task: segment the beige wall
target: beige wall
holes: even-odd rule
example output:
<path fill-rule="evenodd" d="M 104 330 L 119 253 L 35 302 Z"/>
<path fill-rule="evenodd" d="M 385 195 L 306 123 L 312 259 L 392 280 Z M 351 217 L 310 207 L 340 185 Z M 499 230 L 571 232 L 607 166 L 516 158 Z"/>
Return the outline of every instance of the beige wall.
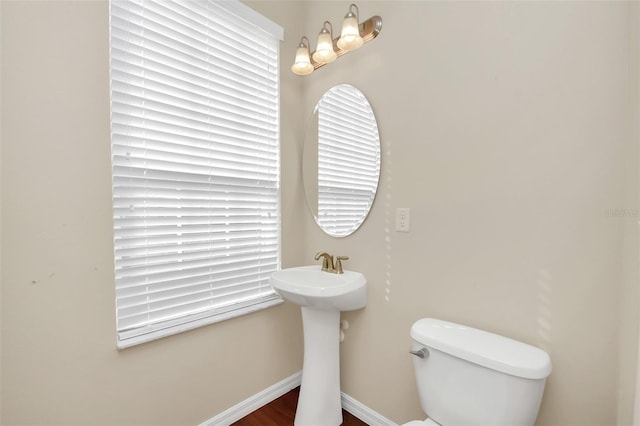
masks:
<path fill-rule="evenodd" d="M 385 22 L 378 40 L 305 78 L 293 76 L 288 69 L 301 34 L 314 38 L 324 18 L 339 23 L 349 2 L 254 2 L 249 4 L 285 27 L 282 74 L 282 119 L 283 267 L 309 263 L 318 249 L 351 256 L 348 267 L 366 273 L 370 284 L 367 308 L 343 315 L 352 323 L 342 347 L 343 391 L 398 423 L 423 416 L 418 403 L 409 354 L 409 328 L 414 319 L 429 316 L 466 323 L 537 345 L 549 351 L 554 364 L 539 419 L 539 425 L 572 426 L 630 424 L 637 339 L 637 233 L 637 217 L 607 217 L 606 210 L 637 211 L 637 99 L 629 96 L 638 91 L 637 23 L 628 18 L 638 5 L 619 2 L 359 2 L 362 18 L 379 13 Z M 2 424 L 197 424 L 300 369 L 302 344 L 299 311 L 287 305 L 118 352 L 115 347 L 110 197 L 108 94 L 108 3 L 2 1 L 1 251 Z M 306 117 L 321 94 L 337 83 L 351 83 L 365 92 L 378 118 L 383 149 L 380 190 L 369 219 L 354 236 L 334 240 L 321 233 L 305 209 L 299 168 Z M 401 234 L 393 231 L 395 207 L 411 207 L 411 233 Z"/>
<path fill-rule="evenodd" d="M 290 304 L 120 351 L 115 347 L 114 282 L 112 259 L 109 119 L 108 1 L 3 1 L 2 8 L 2 202 L 2 425 L 116 425 L 192 425 L 200 423 L 301 369 L 302 334 L 298 309 Z M 300 243 L 289 213 L 285 213 L 283 266 L 299 263 Z M 283 171 L 283 191 L 296 193 L 297 172 Z M 280 22 L 292 21 L 293 8 L 275 7 Z M 283 90 L 283 113 L 297 101 L 297 94 Z M 283 126 L 283 140 L 292 140 L 291 133 L 303 132 L 303 127 Z M 287 162 L 297 154 L 283 142 L 283 159 Z M 284 211 L 290 213 L 294 196 L 283 200 Z M 281 47 L 287 51 L 296 47 L 287 40 Z M 285 74 L 283 84 L 293 79 Z"/>
<path fill-rule="evenodd" d="M 422 417 L 416 393 L 409 350 L 409 326 L 418 318 L 432 316 L 494 331 L 541 347 L 550 353 L 554 366 L 538 421 L 540 425 L 585 426 L 630 424 L 637 332 L 637 135 L 633 136 L 629 93 L 637 83 L 637 54 L 632 49 L 630 11 L 635 5 L 621 2 L 400 2 L 360 2 L 361 18 L 381 14 L 385 24 L 378 40 L 305 78 L 304 102 L 308 112 L 322 93 L 336 83 L 352 83 L 366 94 L 378 118 L 383 148 L 381 184 L 373 210 L 361 230 L 346 239 L 330 239 L 317 230 L 309 214 L 305 218 L 308 239 L 305 246 L 307 261 L 317 249 L 352 256 L 347 266 L 365 273 L 370 282 L 368 306 L 364 310 L 343 315 L 352 323 L 342 350 L 343 390 L 398 423 Z M 307 29 L 313 36 L 325 18 L 338 23 L 348 7 L 341 2 L 309 2 Z M 411 233 L 394 233 L 395 208 L 411 207 Z M 607 217 L 606 211 L 628 209 L 628 217 Z"/>

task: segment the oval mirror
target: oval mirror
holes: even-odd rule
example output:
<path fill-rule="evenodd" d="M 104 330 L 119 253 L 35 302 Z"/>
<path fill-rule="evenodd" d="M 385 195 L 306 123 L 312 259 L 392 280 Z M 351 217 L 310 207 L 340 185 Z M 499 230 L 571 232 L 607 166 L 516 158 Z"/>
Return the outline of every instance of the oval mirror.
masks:
<path fill-rule="evenodd" d="M 366 218 L 375 198 L 380 174 L 380 143 L 377 123 L 371 107 L 364 95 L 356 88 L 350 85 L 344 84 L 332 87 L 324 94 L 315 107 L 307 129 L 304 147 L 303 162 L 303 176 L 305 192 L 309 208 L 316 222 L 323 231 L 334 237 L 343 237 L 351 234 L 359 228 Z"/>

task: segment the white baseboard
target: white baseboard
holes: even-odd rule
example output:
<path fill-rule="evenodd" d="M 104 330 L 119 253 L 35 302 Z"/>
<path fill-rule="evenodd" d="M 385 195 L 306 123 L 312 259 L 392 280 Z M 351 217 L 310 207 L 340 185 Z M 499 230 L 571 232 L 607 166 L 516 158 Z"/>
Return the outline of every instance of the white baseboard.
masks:
<path fill-rule="evenodd" d="M 396 423 L 390 420 L 356 400 L 342 391 L 341 396 L 342 405 L 343 409 L 355 416 L 370 426 L 398 426 Z"/>
<path fill-rule="evenodd" d="M 274 400 L 300 385 L 301 381 L 301 372 L 297 372 L 291 376 L 254 395 L 206 421 L 198 426 L 228 426 L 249 414 Z"/>
<path fill-rule="evenodd" d="M 297 372 L 291 376 L 254 395 L 206 421 L 198 426 L 228 426 L 244 417 L 288 392 L 301 384 L 301 372 Z M 343 392 L 341 396 L 342 405 L 343 409 L 347 411 L 370 426 L 398 426 L 397 424 L 386 418 Z"/>

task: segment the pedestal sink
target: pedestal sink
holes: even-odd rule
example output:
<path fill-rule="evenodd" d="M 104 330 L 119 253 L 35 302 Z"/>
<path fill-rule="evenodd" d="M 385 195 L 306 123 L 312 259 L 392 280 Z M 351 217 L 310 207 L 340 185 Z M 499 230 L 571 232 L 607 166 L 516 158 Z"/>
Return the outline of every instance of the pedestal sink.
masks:
<path fill-rule="evenodd" d="M 340 331 L 340 312 L 363 308 L 366 304 L 366 279 L 362 273 L 346 270 L 341 275 L 322 271 L 319 265 L 290 268 L 275 272 L 270 281 L 273 287 L 286 299 L 301 306 L 304 338 L 304 355 L 301 387 L 294 426 L 339 426 L 342 422 L 342 413 L 340 389 L 339 349 Z"/>

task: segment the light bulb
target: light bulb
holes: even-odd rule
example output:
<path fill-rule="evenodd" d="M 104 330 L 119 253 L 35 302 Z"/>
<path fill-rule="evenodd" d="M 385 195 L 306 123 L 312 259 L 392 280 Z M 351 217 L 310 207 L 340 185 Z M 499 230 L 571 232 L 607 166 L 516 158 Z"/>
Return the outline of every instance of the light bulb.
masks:
<path fill-rule="evenodd" d="M 357 49 L 362 46 L 364 42 L 360 34 L 359 28 L 358 17 L 350 9 L 343 22 L 341 36 L 337 43 L 337 45 L 340 49 L 348 51 Z M 352 4 L 351 7 L 355 7 L 357 12 L 357 7 Z"/>
<path fill-rule="evenodd" d="M 332 25 L 326 20 L 322 29 L 319 34 L 316 47 L 316 50 L 313 55 L 313 59 L 317 62 L 322 63 L 329 63 L 333 61 L 337 58 L 337 55 L 333 48 L 333 44 L 332 35 L 331 31 L 326 28 L 327 24 Z"/>
<path fill-rule="evenodd" d="M 303 37 L 301 41 L 296 50 L 296 54 L 294 63 L 291 68 L 292 72 L 298 75 L 307 75 L 313 72 L 314 68 L 310 61 L 309 49 L 307 45 L 305 45 L 304 40 L 307 37 Z"/>

